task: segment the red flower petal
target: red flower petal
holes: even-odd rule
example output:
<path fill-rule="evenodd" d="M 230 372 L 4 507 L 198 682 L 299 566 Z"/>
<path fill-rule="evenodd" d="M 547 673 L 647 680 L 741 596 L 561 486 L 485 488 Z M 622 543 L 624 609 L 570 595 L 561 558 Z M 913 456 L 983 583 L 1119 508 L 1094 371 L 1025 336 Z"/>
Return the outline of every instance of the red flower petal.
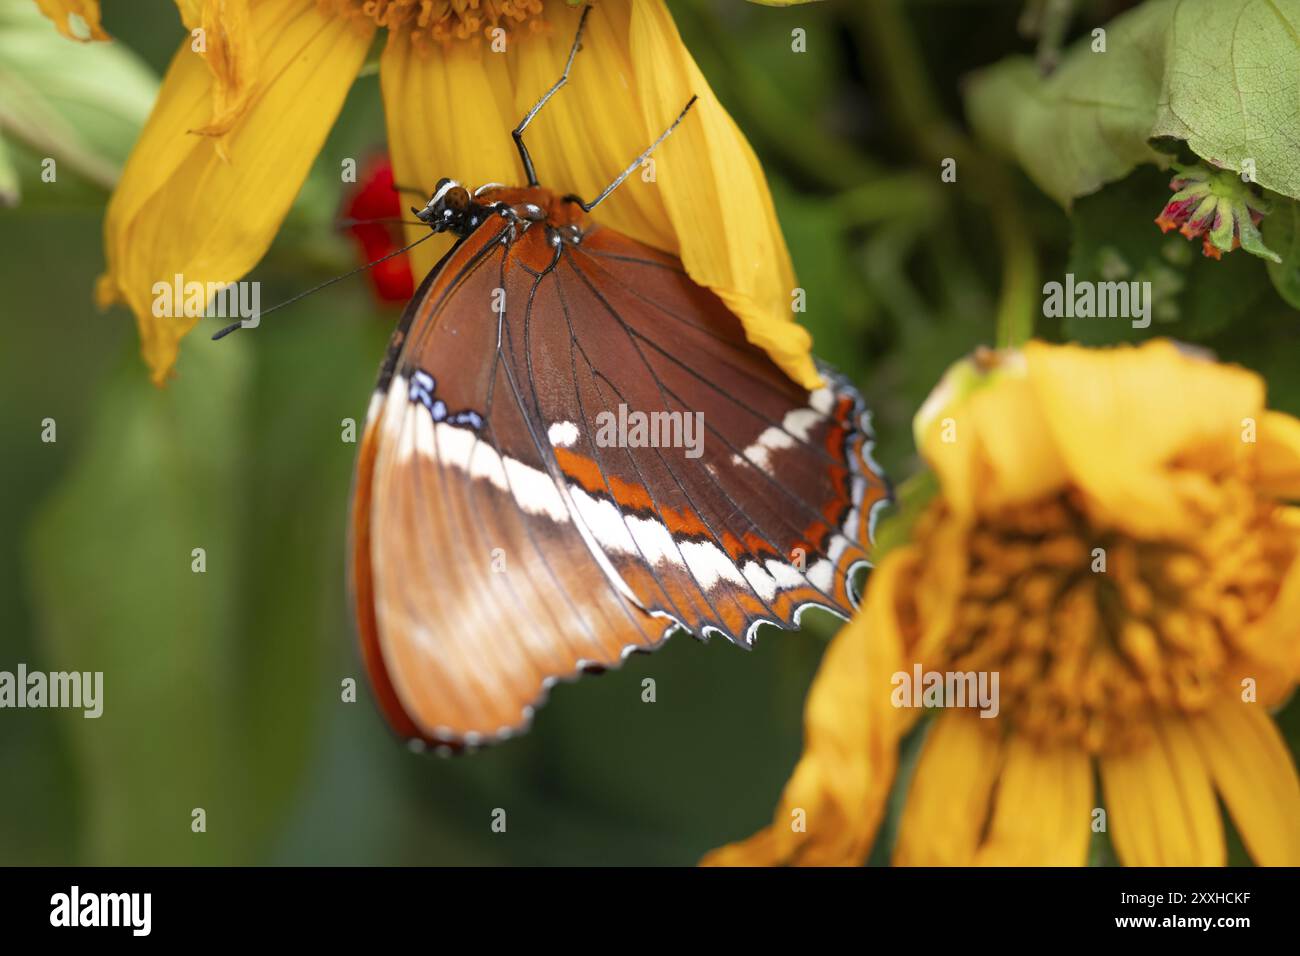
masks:
<path fill-rule="evenodd" d="M 347 227 L 359 243 L 361 265 L 373 262 L 396 251 L 404 242 L 399 220 L 402 215 L 401 197 L 393 187 L 393 176 L 391 164 L 386 154 L 381 154 L 366 162 L 358 186 L 345 204 L 345 215 L 348 220 L 394 220 L 390 222 L 354 222 Z M 383 302 L 404 303 L 414 294 L 414 281 L 408 257 L 400 255 L 379 263 L 368 270 L 369 281 L 377 297 Z"/>

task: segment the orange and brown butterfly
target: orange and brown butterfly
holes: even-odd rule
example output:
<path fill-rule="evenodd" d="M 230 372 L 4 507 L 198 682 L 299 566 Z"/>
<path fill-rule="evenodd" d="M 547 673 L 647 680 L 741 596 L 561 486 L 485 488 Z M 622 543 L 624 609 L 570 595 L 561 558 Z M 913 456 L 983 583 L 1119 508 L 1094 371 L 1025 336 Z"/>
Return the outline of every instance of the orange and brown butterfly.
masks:
<path fill-rule="evenodd" d="M 565 84 L 581 39 L 583 14 L 564 73 L 513 132 L 529 185 L 469 190 L 446 178 L 416 215 L 436 233 L 451 232 L 459 241 L 419 286 L 394 333 L 369 410 L 355 474 L 351 526 L 351 581 L 364 662 L 381 708 L 392 727 L 415 746 L 447 752 L 503 739 L 526 729 L 552 683 L 618 665 L 630 652 L 654 650 L 677 626 L 705 639 L 715 633 L 748 647 L 761 623 L 794 628 L 808 606 L 848 616 L 857 600 L 851 582 L 890 490 L 874 460 L 870 416 L 854 388 L 823 366 L 824 385 L 811 391 L 794 383 L 755 345 L 717 295 L 691 281 L 678 258 L 596 224 L 588 215 L 686 117 L 690 109 L 590 203 L 540 188 L 522 134 L 537 112 Z"/>

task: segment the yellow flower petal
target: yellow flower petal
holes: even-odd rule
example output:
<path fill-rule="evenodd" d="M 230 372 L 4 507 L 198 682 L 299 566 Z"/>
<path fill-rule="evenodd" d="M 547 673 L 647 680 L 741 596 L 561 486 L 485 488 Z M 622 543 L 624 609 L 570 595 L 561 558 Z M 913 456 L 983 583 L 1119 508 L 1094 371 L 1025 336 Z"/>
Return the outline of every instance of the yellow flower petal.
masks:
<path fill-rule="evenodd" d="M 1300 866 L 1300 780 L 1292 757 L 1275 724 L 1259 704 L 1229 699 L 1210 713 L 1192 722 L 1195 742 L 1251 857 L 1262 866 Z"/>
<path fill-rule="evenodd" d="M 1255 456 L 1264 489 L 1290 495 L 1300 493 L 1300 421 L 1264 410 L 1263 380 L 1249 371 L 1188 355 L 1168 341 L 1154 341 L 1137 348 L 1090 349 L 1029 342 L 1021 353 L 996 353 L 991 368 L 980 368 L 980 357 L 955 364 L 918 414 L 916 424 L 918 446 L 939 477 L 945 497 L 959 516 L 995 512 L 1007 506 L 1040 498 L 1071 483 L 1081 489 L 1098 520 L 1141 536 L 1168 534 L 1187 526 L 1186 495 L 1179 493 L 1198 481 L 1197 467 L 1214 468 Z M 1258 421 L 1259 442 L 1244 440 L 1249 421 Z"/>
<path fill-rule="evenodd" d="M 896 641 L 906 667 L 1002 670 L 1004 736 L 970 713 L 948 713 L 936 721 L 907 794 L 894 858 L 897 864 L 1080 865 L 1086 861 L 1092 821 L 1092 759 L 1100 760 L 1113 843 L 1124 863 L 1140 865 L 1222 865 L 1226 858 L 1223 821 L 1211 777 L 1230 776 L 1237 783 L 1220 786 L 1254 851 L 1270 863 L 1294 860 L 1300 833 L 1300 787 L 1291 758 L 1265 714 L 1266 702 L 1280 703 L 1300 673 L 1300 508 L 1270 501 L 1269 493 L 1287 497 L 1300 473 L 1300 431 L 1289 418 L 1264 411 L 1261 379 L 1245 370 L 1211 363 L 1159 341 L 1145 346 L 1097 351 L 1032 343 L 1021 352 L 981 353 L 951 369 L 915 418 L 917 442 L 939 477 L 942 493 L 916 520 L 905 574 L 873 579 L 866 602 Z M 1244 757 L 1215 735 L 1222 718 L 1193 734 L 1191 719 L 1220 694 L 1234 695 L 1241 677 L 1255 678 L 1261 703 L 1250 706 L 1255 727 L 1233 730 L 1233 742 L 1256 734 Z M 1112 606 L 1105 609 L 1099 586 L 1076 583 L 1083 568 L 1109 575 Z M 806 788 L 827 790 L 837 771 L 829 759 L 809 771 Z M 1112 541 L 1110 570 L 1088 562 L 1094 535 Z M 755 853 L 779 852 L 774 831 L 751 844 Z M 873 586 L 888 580 L 888 600 Z M 1114 654 L 1118 632 L 1125 659 Z"/>
<path fill-rule="evenodd" d="M 575 61 L 569 84 L 543 110 L 528 131 L 530 146 L 542 185 L 592 200 L 636 157 L 646 149 L 680 111 L 689 93 L 668 114 L 646 123 L 642 108 L 641 76 L 634 68 L 630 34 L 633 20 L 631 5 L 625 2 L 601 3 L 592 6 L 581 51 Z M 640 171 L 631 176 L 597 207 L 596 220 L 656 248 L 679 252 L 679 243 L 665 206 L 662 186 L 664 150 L 685 128 L 685 123 L 653 155 L 656 180 L 647 182 Z M 556 79 L 564 66 L 580 11 L 560 12 L 550 5 L 547 15 L 554 27 L 545 42 L 520 44 L 515 107 L 521 116 Z M 546 115 L 554 106 L 563 106 L 552 116 Z"/>
<path fill-rule="evenodd" d="M 1099 760 L 1113 846 L 1122 863 L 1129 866 L 1223 866 L 1227 860 L 1221 815 L 1207 771 L 1187 723 L 1173 719 L 1156 722 L 1156 738 L 1149 746 L 1133 752 L 1105 755 Z"/>
<path fill-rule="evenodd" d="M 894 596 L 891 607 L 906 620 L 920 619 L 923 628 L 917 633 L 904 635 L 904 654 L 908 668 L 917 661 L 926 666 L 942 657 L 945 645 L 955 625 L 963 586 L 969 572 L 968 541 L 964 527 L 956 522 L 949 522 L 936 529 L 925 560 L 919 563 L 914 575 L 914 607 L 904 603 L 904 591 Z M 892 626 L 901 630 L 903 625 L 896 617 Z M 866 601 L 872 601 L 870 581 Z"/>
<path fill-rule="evenodd" d="M 1278 497 L 1300 502 L 1300 419 L 1275 411 L 1265 411 L 1258 420 L 1255 462 L 1261 489 Z"/>
<path fill-rule="evenodd" d="M 917 417 L 917 445 L 938 476 L 945 497 L 957 516 L 970 519 L 978 510 L 995 511 L 1008 504 L 1038 498 L 1061 486 L 1067 478 L 1064 464 L 1037 401 L 1021 359 L 1003 355 L 1001 367 L 987 373 L 972 373 L 968 361 L 953 367 Z"/>
<path fill-rule="evenodd" d="M 610 0 L 593 5 L 580 51 L 567 84 L 536 117 L 525 136 L 542 186 L 592 200 L 665 130 L 693 94 L 699 98 L 689 117 L 654 154 L 652 163 L 630 176 L 594 213 L 595 219 L 644 243 L 679 255 L 693 280 L 712 289 L 742 321 L 749 339 L 764 348 L 793 379 L 810 388 L 821 382 L 810 357 L 810 337 L 792 316 L 793 271 L 763 174 L 747 142 L 710 90 L 680 39 L 662 0 Z M 493 181 L 520 186 L 525 178 L 509 134 L 529 108 L 561 76 L 581 9 L 552 3 L 545 8 L 550 33 L 512 35 L 504 55 L 463 43 L 421 54 L 398 31 L 391 36 L 380 66 L 396 181 L 428 190 L 444 175 L 473 186 Z M 429 268 L 447 244 L 423 243 L 415 259 L 416 270 Z"/>
<path fill-rule="evenodd" d="M 191 33 L 191 46 L 201 45 L 201 55 L 213 75 L 212 114 L 209 123 L 194 131 L 206 135 L 221 135 L 228 132 L 249 107 L 258 75 L 259 60 L 248 0 L 177 0 L 183 21 Z"/>
<path fill-rule="evenodd" d="M 36 4 L 42 13 L 53 21 L 60 34 L 69 39 L 85 42 L 95 40 L 102 41 L 112 39 L 101 27 L 101 12 L 98 0 L 36 0 Z M 69 18 L 74 15 L 80 18 L 89 30 L 83 35 L 79 35 Z"/>
<path fill-rule="evenodd" d="M 825 654 L 805 707 L 805 750 L 784 792 L 771 825 L 747 840 L 718 849 L 701 861 L 706 865 L 859 865 L 870 851 L 895 771 L 898 741 L 911 715 L 902 715 L 890 705 L 892 675 L 902 667 L 902 645 L 892 601 L 899 578 L 915 573 L 915 553 L 907 547 L 891 552 L 873 572 L 867 607 L 834 638 Z"/>
<path fill-rule="evenodd" d="M 1280 706 L 1290 694 L 1300 674 L 1300 507 L 1281 507 L 1277 513 L 1277 524 L 1293 533 L 1296 555 L 1285 569 L 1272 602 L 1265 613 L 1245 626 L 1237 637 L 1238 644 L 1248 656 L 1238 679 L 1249 677 L 1255 679 L 1260 702 L 1267 707 Z"/>
<path fill-rule="evenodd" d="M 1029 343 L 1024 351 L 1036 399 L 1073 481 L 1085 491 L 1098 516 L 1136 535 L 1159 535 L 1187 527 L 1187 518 L 1174 476 L 1191 461 L 1234 462 L 1249 452 L 1241 439 L 1242 419 L 1260 414 L 1264 404 L 1263 380 L 1247 370 L 1188 356 L 1168 341 L 1153 341 L 1138 348 L 1090 349 Z"/>
<path fill-rule="evenodd" d="M 975 859 L 994 788 L 1000 771 L 1003 752 L 998 733 L 987 726 L 990 722 L 968 713 L 949 711 L 936 718 L 924 743 L 902 815 L 893 863 L 904 866 L 971 866 Z"/>
<path fill-rule="evenodd" d="M 1006 745 L 1004 766 L 998 782 L 989 834 L 976 854 L 976 864 L 996 866 L 1081 866 L 1087 863 L 1094 795 L 1092 766 L 1088 755 L 1077 749 L 1063 747 L 1046 750 L 1015 736 Z"/>
<path fill-rule="evenodd" d="M 201 25 L 204 5 L 210 0 L 175 0 L 178 11 L 187 30 L 192 31 Z"/>
<path fill-rule="evenodd" d="M 522 115 L 515 110 L 507 56 L 481 52 L 465 42 L 455 43 L 433 53 L 419 53 L 401 31 L 390 33 L 380 60 L 380 77 L 385 111 L 389 153 L 396 185 L 427 191 L 424 199 L 403 193 L 403 206 L 422 206 L 438 180 L 450 176 L 474 187 L 488 182 L 521 183 L 524 177 L 510 133 Z M 449 235 L 428 240 L 410 251 L 417 284 L 452 244 L 454 237 Z M 408 242 L 429 234 L 426 226 L 407 226 Z M 518 45 L 535 42 L 529 36 Z"/>
<path fill-rule="evenodd" d="M 743 322 L 748 339 L 763 348 L 790 377 L 805 387 L 816 387 L 821 380 L 810 358 L 811 339 L 806 330 L 794 322 L 791 310 L 796 281 L 761 167 L 743 135 L 717 100 L 684 45 L 662 1 L 633 3 L 631 31 L 632 55 L 642 96 L 642 114 L 648 129 L 663 128 L 693 94 L 700 96 L 691 116 L 661 147 L 657 177 L 678 241 L 678 252 L 692 279 L 713 289 Z"/>
<path fill-rule="evenodd" d="M 175 362 L 180 340 L 198 320 L 153 316 L 153 286 L 181 274 L 186 282 L 231 282 L 239 279 L 261 258 L 287 212 L 336 115 L 369 47 L 369 37 L 346 21 L 323 19 L 312 0 L 268 0 L 254 7 L 250 29 L 265 57 L 262 66 L 265 81 L 242 119 L 221 141 L 226 157 L 220 156 L 214 140 L 191 133 L 210 119 L 214 76 L 185 40 L 169 68 L 157 101 L 108 207 L 104 230 L 108 270 L 99 285 L 100 302 L 125 300 L 137 317 L 144 357 L 159 384 Z"/>

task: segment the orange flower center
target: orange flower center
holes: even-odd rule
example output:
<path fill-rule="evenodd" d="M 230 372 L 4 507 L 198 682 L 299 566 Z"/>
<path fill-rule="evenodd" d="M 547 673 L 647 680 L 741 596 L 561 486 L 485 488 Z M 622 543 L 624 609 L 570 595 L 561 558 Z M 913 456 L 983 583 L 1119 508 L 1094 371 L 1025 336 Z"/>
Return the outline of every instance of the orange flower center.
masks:
<path fill-rule="evenodd" d="M 1248 658 L 1242 640 L 1245 629 L 1271 609 L 1284 573 L 1295 557 L 1294 537 L 1277 522 L 1275 506 L 1235 475 L 1219 477 L 1213 513 L 1206 512 L 1196 535 L 1182 541 L 1140 541 L 1122 533 L 1093 527 L 1074 491 L 980 521 L 967 535 L 968 573 L 943 650 L 943 671 L 999 673 L 1000 711 L 1013 729 L 1044 743 L 1069 743 L 1093 753 L 1125 749 L 1147 741 L 1153 715 L 1198 713 L 1236 683 Z M 922 549 L 948 515 L 940 501 L 921 518 L 917 530 Z"/>
<path fill-rule="evenodd" d="M 500 28 L 508 33 L 526 24 L 530 31 L 545 30 L 542 0 L 319 0 L 324 4 L 333 6 L 335 12 L 367 20 L 407 37 L 417 48 L 427 48 L 432 41 L 445 46 L 457 41 L 492 41 L 494 30 Z"/>

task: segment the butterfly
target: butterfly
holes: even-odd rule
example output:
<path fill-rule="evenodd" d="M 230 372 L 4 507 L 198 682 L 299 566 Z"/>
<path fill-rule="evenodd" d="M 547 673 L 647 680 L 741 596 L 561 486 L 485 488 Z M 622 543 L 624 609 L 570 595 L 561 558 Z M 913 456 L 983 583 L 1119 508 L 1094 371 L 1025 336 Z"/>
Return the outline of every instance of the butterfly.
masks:
<path fill-rule="evenodd" d="M 417 748 L 458 751 L 507 738 L 526 729 L 553 683 L 616 666 L 631 653 L 654 650 L 676 628 L 750 646 L 761 623 L 797 628 L 803 609 L 820 606 L 847 618 L 856 604 L 852 575 L 867 563 L 866 546 L 890 489 L 874 459 L 870 416 L 852 385 L 823 365 L 824 386 L 809 392 L 784 375 L 715 294 L 693 282 L 677 258 L 596 223 L 589 215 L 687 115 L 691 106 L 593 202 L 540 187 L 522 134 L 537 112 L 566 81 L 581 39 L 584 13 L 562 77 L 529 111 L 513 134 L 528 181 L 522 188 L 490 184 L 472 192 L 452 179 L 442 179 L 417 217 L 435 233 L 450 232 L 458 241 L 419 285 L 392 337 L 367 414 L 355 472 L 350 525 L 350 579 L 362 654 L 378 704 L 393 729 Z"/>

